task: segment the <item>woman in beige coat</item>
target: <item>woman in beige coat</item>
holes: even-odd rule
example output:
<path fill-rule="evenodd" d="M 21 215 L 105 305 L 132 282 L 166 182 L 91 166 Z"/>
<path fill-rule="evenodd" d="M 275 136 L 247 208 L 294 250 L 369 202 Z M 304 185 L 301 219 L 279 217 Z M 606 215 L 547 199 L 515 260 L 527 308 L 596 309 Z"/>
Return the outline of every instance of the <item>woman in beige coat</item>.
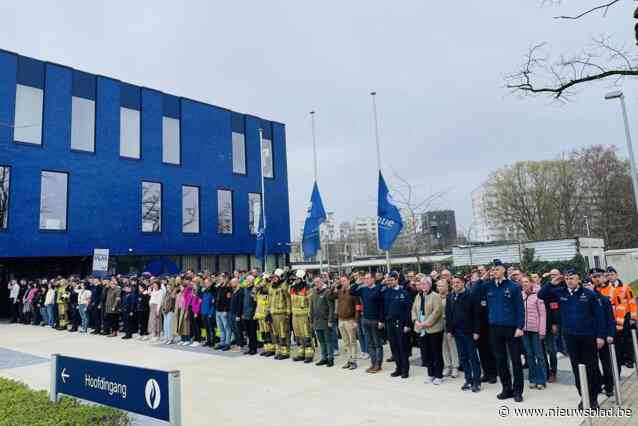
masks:
<path fill-rule="evenodd" d="M 428 372 L 425 382 L 437 385 L 441 384 L 442 380 L 443 364 L 442 352 L 443 324 L 443 308 L 441 298 L 436 292 L 432 291 L 432 282 L 428 277 L 424 277 L 418 284 L 419 291 L 413 304 L 412 311 L 412 316 L 415 326 L 415 331 L 418 333 L 425 331 L 427 357 L 429 364 L 427 368 Z"/>

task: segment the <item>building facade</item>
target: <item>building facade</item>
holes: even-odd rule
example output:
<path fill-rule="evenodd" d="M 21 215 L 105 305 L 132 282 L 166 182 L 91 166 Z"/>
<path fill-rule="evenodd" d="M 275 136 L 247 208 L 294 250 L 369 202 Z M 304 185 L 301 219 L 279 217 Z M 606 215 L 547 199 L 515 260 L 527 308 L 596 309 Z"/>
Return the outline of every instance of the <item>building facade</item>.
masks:
<path fill-rule="evenodd" d="M 111 269 L 118 272 L 139 271 L 150 262 L 159 260 L 181 269 L 224 271 L 261 266 L 255 257 L 256 236 L 261 210 L 261 172 L 265 178 L 266 237 L 269 269 L 287 263 L 290 249 L 290 229 L 285 128 L 284 124 L 73 69 L 0 50 L 0 240 L 0 283 L 13 276 L 89 273 L 93 248 L 110 249 Z"/>
<path fill-rule="evenodd" d="M 448 248 L 457 242 L 457 231 L 455 217 L 455 212 L 452 210 L 440 210 L 438 211 L 429 211 L 423 214 L 422 219 L 422 230 L 426 235 L 427 242 L 431 250 L 439 250 Z"/>
<path fill-rule="evenodd" d="M 495 197 L 488 189 L 487 184 L 483 184 L 472 191 L 471 195 L 472 199 L 472 204 L 473 220 L 469 230 L 469 236 L 470 241 L 483 242 L 509 241 L 521 239 L 522 235 L 517 229 L 494 220 L 487 215 L 486 211 L 496 202 Z"/>

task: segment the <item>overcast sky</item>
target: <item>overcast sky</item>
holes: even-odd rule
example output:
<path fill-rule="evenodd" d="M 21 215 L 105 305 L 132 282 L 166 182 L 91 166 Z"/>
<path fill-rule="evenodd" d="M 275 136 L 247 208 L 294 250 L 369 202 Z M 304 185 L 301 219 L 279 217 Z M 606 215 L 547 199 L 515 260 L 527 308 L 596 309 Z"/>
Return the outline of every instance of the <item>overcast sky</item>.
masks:
<path fill-rule="evenodd" d="M 541 0 L 402 1 L 229 1 L 48 1 L 0 2 L 0 48 L 43 59 L 283 122 L 287 125 L 289 183 L 292 227 L 304 218 L 312 184 L 312 148 L 309 110 L 316 110 L 320 187 L 326 207 L 340 220 L 376 215 L 376 162 L 370 89 L 377 90 L 383 170 L 391 186 L 396 172 L 413 184 L 422 198 L 435 191 L 447 191 L 435 207 L 455 209 L 460 228 L 471 225 L 471 193 L 494 169 L 519 160 L 555 158 L 562 151 L 596 143 L 617 144 L 624 156 L 626 151 L 618 105 L 602 100 L 610 85 L 593 86 L 566 105 L 553 105 L 546 99 L 521 99 L 508 95 L 503 86 L 503 75 L 516 69 L 529 45 L 546 40 L 554 53 L 575 52 L 602 32 L 633 45 L 633 2 L 628 1 L 602 18 L 598 15 L 572 22 L 553 20 L 552 15 L 577 11 L 597 2 L 586 0 L 564 0 L 561 7 L 541 7 Z M 630 116 L 638 117 L 637 84 L 624 83 Z"/>

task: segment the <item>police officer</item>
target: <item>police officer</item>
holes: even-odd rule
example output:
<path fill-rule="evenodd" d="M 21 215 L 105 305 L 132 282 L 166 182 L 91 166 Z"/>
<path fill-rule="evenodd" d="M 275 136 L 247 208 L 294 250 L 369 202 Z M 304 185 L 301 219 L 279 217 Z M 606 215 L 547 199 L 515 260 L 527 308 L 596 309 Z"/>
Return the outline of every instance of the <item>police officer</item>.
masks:
<path fill-rule="evenodd" d="M 472 275 L 472 293 L 478 298 L 479 308 L 480 331 L 478 332 L 479 338 L 477 343 L 483 375 L 480 382 L 494 384 L 497 382 L 497 372 L 496 361 L 492 349 L 490 339 L 489 312 L 487 306 L 487 297 L 486 293 L 476 290 L 482 288 L 483 283 L 489 279 L 489 274 L 486 268 L 482 265 L 478 267 L 477 273 Z"/>
<path fill-rule="evenodd" d="M 598 408 L 597 398 L 599 386 L 597 378 L 597 355 L 596 350 L 603 347 L 605 340 L 604 320 L 603 311 L 599 298 L 593 291 L 583 288 L 580 276 L 574 268 L 566 270 L 567 282 L 567 287 L 559 290 L 552 289 L 549 284 L 545 284 L 538 293 L 539 298 L 546 301 L 552 290 L 558 292 L 562 330 L 576 382 L 577 389 L 582 396 L 578 368 L 579 363 L 586 366 L 589 387 L 589 393 L 591 408 Z M 581 402 L 578 407 L 583 407 Z"/>
<path fill-rule="evenodd" d="M 393 358 L 396 365 L 396 370 L 390 375 L 393 377 L 409 378 L 409 365 L 411 322 L 411 297 L 408 291 L 398 285 L 399 274 L 395 271 L 391 271 L 388 275 L 384 282 L 385 286 L 381 292 L 384 302 L 384 310 L 385 326 Z"/>
<path fill-rule="evenodd" d="M 603 311 L 605 323 L 604 330 L 606 331 L 605 344 L 598 351 L 598 356 L 602 365 L 602 375 L 599 370 L 600 383 L 603 387 L 602 389 L 608 397 L 613 396 L 613 390 L 614 386 L 613 373 L 609 348 L 609 345 L 614 343 L 616 331 L 614 314 L 610 299 L 597 291 L 602 286 L 604 270 L 596 268 L 590 271 L 590 281 L 583 284 L 584 287 L 595 292 L 599 297 Z"/>
<path fill-rule="evenodd" d="M 293 361 L 303 361 L 306 363 L 312 363 L 314 356 L 314 349 L 312 339 L 311 327 L 309 317 L 310 294 L 311 292 L 310 287 L 305 280 L 305 271 L 300 269 L 296 273 L 293 279 L 291 278 L 293 282 L 290 291 L 292 314 L 292 325 L 298 349 L 298 353 L 293 359 Z"/>
<path fill-rule="evenodd" d="M 512 398 L 517 402 L 523 402 L 524 375 L 521 360 L 521 352 L 523 331 L 525 315 L 521 290 L 520 286 L 505 277 L 506 270 L 502 262 L 497 259 L 493 261 L 493 279 L 484 282 L 477 289 L 479 295 L 478 300 L 487 300 L 488 320 L 490 328 L 490 337 L 493 353 L 496 359 L 497 368 L 502 387 L 502 392 L 498 394 L 497 398 L 502 400 Z M 508 353 L 512 368 L 511 374 L 508 362 Z M 512 374 L 514 378 L 512 387 Z"/>
<path fill-rule="evenodd" d="M 134 292 L 130 284 L 126 283 L 123 289 L 124 290 L 121 307 L 122 317 L 125 334 L 121 339 L 131 339 L 135 324 L 134 323 L 134 318 L 137 308 L 138 299 L 137 292 Z"/>

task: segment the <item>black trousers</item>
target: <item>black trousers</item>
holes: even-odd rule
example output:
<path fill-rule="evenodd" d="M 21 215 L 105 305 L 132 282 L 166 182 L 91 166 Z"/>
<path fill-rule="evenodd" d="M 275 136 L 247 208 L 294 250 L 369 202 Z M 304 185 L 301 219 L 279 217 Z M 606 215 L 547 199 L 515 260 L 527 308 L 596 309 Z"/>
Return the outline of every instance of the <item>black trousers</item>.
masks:
<path fill-rule="evenodd" d="M 92 306 L 90 310 L 91 312 L 90 319 L 90 323 L 93 329 L 100 332 L 102 320 L 102 314 L 101 309 L 98 309 L 97 306 L 92 304 Z"/>
<path fill-rule="evenodd" d="M 602 375 L 599 369 L 598 372 L 599 381 L 600 386 L 604 386 L 604 390 L 607 392 L 612 392 L 614 388 L 613 371 L 609 345 L 606 343 L 601 349 L 598 349 L 598 356 L 600 360 L 602 367 Z"/>
<path fill-rule="evenodd" d="M 484 375 L 488 378 L 497 378 L 497 371 L 496 360 L 491 346 L 490 333 L 490 328 L 480 328 L 480 336 L 478 342 L 478 349 L 481 366 Z"/>
<path fill-rule="evenodd" d="M 496 360 L 497 371 L 504 392 L 513 391 L 514 394 L 522 395 L 524 387 L 524 378 L 521 360 L 520 342 L 521 338 L 515 338 L 514 335 L 516 328 L 509 326 L 492 326 L 490 338 L 493 354 Z M 512 372 L 510 373 L 508 358 L 508 353 L 512 368 Z M 514 379 L 512 384 L 512 374 Z"/>
<path fill-rule="evenodd" d="M 106 316 L 106 326 L 104 332 L 109 333 L 117 333 L 117 332 L 119 328 L 119 314 L 117 313 L 107 313 Z"/>
<path fill-rule="evenodd" d="M 430 377 L 442 379 L 443 365 L 442 347 L 443 337 L 443 332 L 439 332 L 425 335 L 427 342 L 426 346 L 428 351 L 428 358 L 430 362 L 428 366 L 428 376 Z"/>
<path fill-rule="evenodd" d="M 206 341 L 207 345 L 212 347 L 215 343 L 215 337 L 216 323 L 215 314 L 208 316 L 204 316 L 204 320 L 206 332 Z"/>
<path fill-rule="evenodd" d="M 617 331 L 616 341 L 615 343 L 617 359 L 619 367 L 619 372 L 622 365 L 629 365 L 634 362 L 633 347 L 633 342 L 631 334 L 631 329 L 629 320 L 630 314 L 627 314 L 622 329 Z"/>
<path fill-rule="evenodd" d="M 569 335 L 565 334 L 564 337 L 572 368 L 576 384 L 579 394 L 581 394 L 581 390 L 580 379 L 578 369 L 578 364 L 585 364 L 587 372 L 587 378 L 589 385 L 590 404 L 593 406 L 597 405 L 597 396 L 599 392 L 597 353 L 596 342 L 594 336 L 585 336 Z"/>
<path fill-rule="evenodd" d="M 19 315 L 18 308 L 19 310 L 19 304 L 17 303 L 11 303 L 11 322 L 14 323 L 18 321 Z"/>
<path fill-rule="evenodd" d="M 78 305 L 71 305 L 70 314 L 70 320 L 72 327 L 72 329 L 77 330 L 81 323 L 81 317 L 80 317 Z"/>
<path fill-rule="evenodd" d="M 257 321 L 253 319 L 243 319 L 242 322 L 243 329 L 245 330 L 248 340 L 249 351 L 253 352 L 257 351 Z"/>
<path fill-rule="evenodd" d="M 143 336 L 148 335 L 148 328 L 149 312 L 148 310 L 144 310 L 142 311 L 138 311 L 137 315 L 138 321 L 138 329 L 140 336 Z"/>
<path fill-rule="evenodd" d="M 393 320 L 386 320 L 385 324 L 385 328 L 390 345 L 392 355 L 396 364 L 396 371 L 402 374 L 409 374 L 409 355 L 410 351 L 409 342 L 409 333 L 405 333 L 403 329 L 404 325 L 399 322 L 401 321 Z"/>
<path fill-rule="evenodd" d="M 424 336 L 418 336 L 417 340 L 420 352 L 421 358 L 421 365 L 424 367 L 429 367 L 430 365 L 430 361 L 428 347 L 427 348 L 428 343 L 426 335 L 422 335 Z"/>
<path fill-rule="evenodd" d="M 123 316 L 123 322 L 125 335 L 129 337 L 132 336 L 133 333 L 135 329 L 135 314 L 133 313 L 124 313 Z"/>

